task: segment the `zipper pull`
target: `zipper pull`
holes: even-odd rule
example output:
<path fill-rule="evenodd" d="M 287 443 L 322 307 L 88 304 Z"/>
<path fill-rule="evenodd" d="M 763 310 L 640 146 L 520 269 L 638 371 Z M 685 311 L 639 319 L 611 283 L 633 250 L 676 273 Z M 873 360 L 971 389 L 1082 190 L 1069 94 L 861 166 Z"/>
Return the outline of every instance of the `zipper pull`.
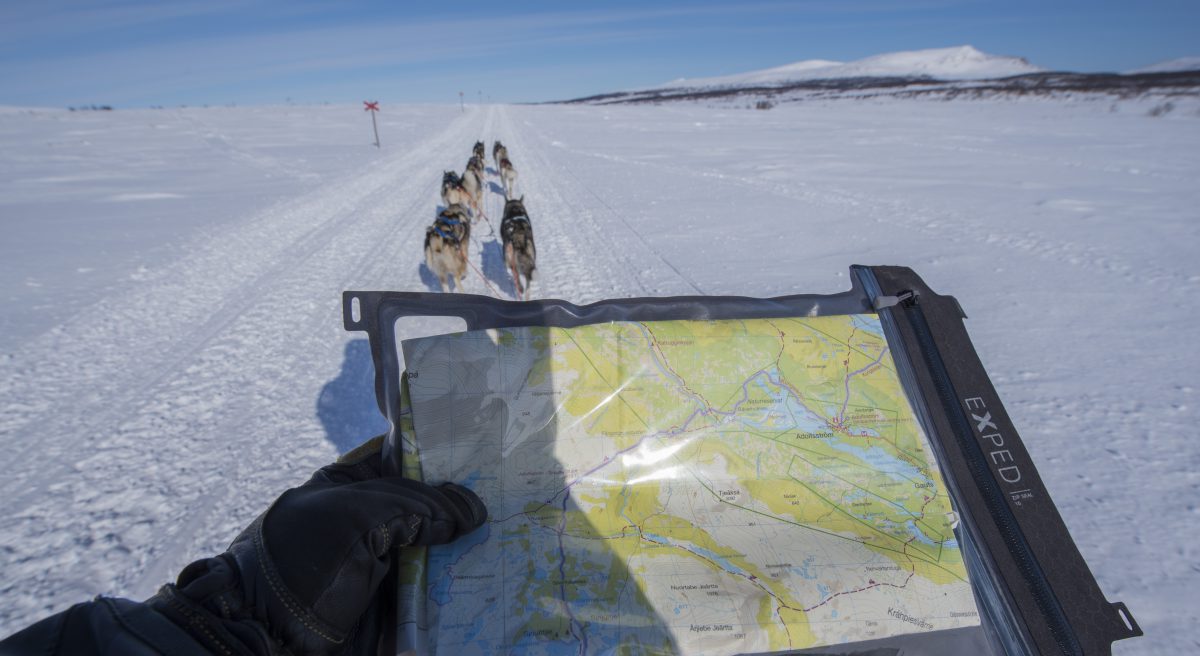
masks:
<path fill-rule="evenodd" d="M 900 304 L 913 305 L 917 304 L 919 296 L 918 292 L 911 291 L 905 291 L 893 296 L 882 295 L 878 296 L 873 299 L 873 306 L 876 311 L 895 306 Z"/>

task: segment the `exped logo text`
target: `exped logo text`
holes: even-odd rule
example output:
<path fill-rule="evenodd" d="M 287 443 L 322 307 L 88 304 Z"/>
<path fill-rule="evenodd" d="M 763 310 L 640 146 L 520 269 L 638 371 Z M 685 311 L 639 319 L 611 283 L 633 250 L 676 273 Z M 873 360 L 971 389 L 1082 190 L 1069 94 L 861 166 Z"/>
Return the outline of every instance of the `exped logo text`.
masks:
<path fill-rule="evenodd" d="M 985 441 L 985 446 L 991 449 L 987 454 L 1001 479 L 1010 484 L 1018 483 L 1021 479 L 1021 473 L 1019 467 L 1015 463 L 1010 451 L 1005 446 L 1005 439 L 992 419 L 991 414 L 987 409 L 984 400 L 980 397 L 972 397 L 964 400 L 968 411 L 974 422 L 981 440 Z"/>

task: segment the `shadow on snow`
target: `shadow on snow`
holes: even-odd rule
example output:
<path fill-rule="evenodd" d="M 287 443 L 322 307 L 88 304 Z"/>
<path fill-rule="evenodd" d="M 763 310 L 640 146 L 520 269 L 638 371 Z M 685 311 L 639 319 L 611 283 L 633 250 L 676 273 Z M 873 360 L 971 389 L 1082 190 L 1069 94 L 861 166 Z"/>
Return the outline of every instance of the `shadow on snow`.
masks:
<path fill-rule="evenodd" d="M 481 244 L 481 258 L 482 272 L 497 288 L 502 293 L 512 297 L 516 296 L 515 286 L 505 263 L 502 246 L 500 240 L 492 240 Z"/>
<path fill-rule="evenodd" d="M 323 387 L 316 401 L 316 410 L 328 440 L 333 444 L 339 453 L 345 453 L 372 436 L 387 432 L 389 426 L 387 421 L 381 414 L 375 401 L 374 370 L 369 344 L 366 339 L 353 339 L 346 344 L 341 370 L 337 376 Z"/>

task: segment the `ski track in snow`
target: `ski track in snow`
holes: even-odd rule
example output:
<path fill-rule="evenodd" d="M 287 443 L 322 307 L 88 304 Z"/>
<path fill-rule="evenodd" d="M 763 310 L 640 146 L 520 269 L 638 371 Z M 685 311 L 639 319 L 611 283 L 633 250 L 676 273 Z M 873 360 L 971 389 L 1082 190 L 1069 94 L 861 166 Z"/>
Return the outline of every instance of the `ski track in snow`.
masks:
<path fill-rule="evenodd" d="M 942 133 L 899 126 L 885 135 L 846 117 L 841 141 L 819 139 L 821 108 L 766 113 L 680 108 L 457 107 L 428 109 L 439 129 L 389 134 L 372 167 L 330 179 L 317 175 L 302 161 L 240 143 L 217 123 L 183 116 L 216 157 L 281 172 L 308 185 L 302 194 L 188 237 L 183 258 L 144 270 L 0 358 L 0 444 L 7 446 L 7 474 L 0 487 L 0 636 L 97 593 L 145 598 L 192 559 L 218 553 L 277 494 L 367 435 L 328 435 L 317 409 L 324 387 L 349 371 L 367 377 L 341 321 L 340 292 L 349 289 L 431 289 L 421 250 L 425 230 L 439 209 L 441 171 L 461 171 L 476 139 L 487 146 L 484 210 L 497 231 L 505 202 L 489 156 L 493 139 L 507 145 L 533 225 L 539 258 L 532 296 L 586 303 L 612 297 L 708 294 L 768 295 L 845 289 L 844 268 L 851 263 L 910 264 L 937 290 L 963 298 L 975 343 L 1085 557 L 1110 599 L 1126 601 L 1149 636 L 1115 645 L 1116 654 L 1187 652 L 1200 648 L 1191 593 L 1199 582 L 1200 453 L 1189 438 L 1197 419 L 1194 309 L 1200 286 L 1191 258 L 1145 254 L 1126 241 L 1180 254 L 1196 244 L 1195 128 L 1192 120 L 1138 124 L 1139 117 L 1099 118 L 1093 123 L 995 109 L 999 128 L 983 132 L 976 104 L 896 104 L 934 114 L 931 125 L 957 111 L 971 116 Z M 973 171 L 971 191 L 949 191 L 860 161 L 840 178 L 858 140 L 898 162 L 944 162 Z M 512 298 L 497 234 L 480 220 L 473 227 L 465 292 Z M 1150 157 L 1136 136 L 1120 141 L 1087 134 L 1111 125 L 1146 130 L 1146 138 L 1161 140 L 1173 124 L 1183 145 Z M 440 330 L 436 320 L 412 319 L 398 327 L 405 337 Z M 1046 125 L 1065 145 L 1047 148 L 1024 147 Z M 1120 157 L 1086 157 L 1077 146 L 1092 138 Z M 169 199 L 151 189 L 107 197 Z M 887 111 L 851 108 L 874 120 Z M 1125 225 L 1145 213 L 1146 225 Z"/>

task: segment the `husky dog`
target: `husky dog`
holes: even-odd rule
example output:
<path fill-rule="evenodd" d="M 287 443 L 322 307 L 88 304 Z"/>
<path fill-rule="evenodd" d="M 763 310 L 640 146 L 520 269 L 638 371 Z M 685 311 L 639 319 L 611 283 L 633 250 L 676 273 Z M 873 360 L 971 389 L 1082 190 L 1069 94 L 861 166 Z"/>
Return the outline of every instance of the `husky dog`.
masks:
<path fill-rule="evenodd" d="M 461 187 L 462 184 L 461 179 L 454 171 L 444 171 L 441 189 L 442 198 L 445 200 L 449 190 L 455 187 Z"/>
<path fill-rule="evenodd" d="M 452 171 L 444 172 L 441 192 L 443 201 L 446 207 L 450 207 L 456 205 L 470 205 L 474 199 L 465 188 L 462 180 L 457 174 Z"/>
<path fill-rule="evenodd" d="M 448 279 L 453 278 L 455 282 L 455 290 L 460 292 L 467 268 L 470 225 L 467 209 L 461 205 L 451 205 L 440 213 L 433 224 L 427 228 L 424 245 L 426 264 L 438 277 L 443 292 L 449 292 Z"/>
<path fill-rule="evenodd" d="M 485 145 L 483 141 L 478 141 L 474 144 L 473 151 L 473 156 L 478 158 L 481 164 L 485 161 Z"/>
<path fill-rule="evenodd" d="M 472 216 L 468 207 L 460 204 L 452 204 L 439 213 L 439 219 L 450 226 L 457 225 L 456 222 L 461 223 L 461 240 L 460 240 L 462 252 L 464 258 L 468 257 L 469 245 L 469 239 L 471 232 L 471 220 Z"/>
<path fill-rule="evenodd" d="M 483 158 L 476 155 L 470 158 L 465 168 L 475 171 L 482 180 L 485 172 L 485 166 Z"/>
<path fill-rule="evenodd" d="M 507 200 L 500 229 L 505 262 L 512 276 L 517 295 L 527 300 L 528 294 L 536 264 L 536 254 L 531 223 L 524 206 L 523 198 Z M 521 279 L 523 275 L 525 281 L 523 286 Z"/>
<path fill-rule="evenodd" d="M 515 182 L 517 178 L 517 172 L 508 158 L 501 158 L 499 165 L 500 175 L 504 190 L 506 200 L 512 198 L 515 192 Z"/>
<path fill-rule="evenodd" d="M 476 216 L 483 214 L 482 204 L 484 185 L 484 177 L 478 166 L 474 165 L 477 160 L 473 157 L 464 171 L 461 179 L 462 183 L 462 188 L 470 198 L 469 203 Z"/>
<path fill-rule="evenodd" d="M 495 141 L 493 147 L 493 158 L 496 165 L 498 168 L 500 165 L 500 161 L 508 157 L 507 148 L 498 141 Z"/>

